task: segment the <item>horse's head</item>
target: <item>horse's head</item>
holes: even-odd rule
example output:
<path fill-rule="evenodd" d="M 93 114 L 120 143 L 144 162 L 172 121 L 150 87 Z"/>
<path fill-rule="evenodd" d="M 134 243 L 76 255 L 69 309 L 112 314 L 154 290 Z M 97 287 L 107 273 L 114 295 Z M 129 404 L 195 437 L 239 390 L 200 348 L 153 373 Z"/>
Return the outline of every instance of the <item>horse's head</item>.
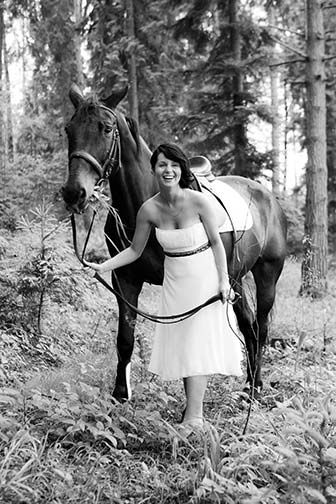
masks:
<path fill-rule="evenodd" d="M 75 112 L 65 129 L 68 137 L 69 171 L 68 178 L 62 190 L 63 197 L 68 209 L 75 212 L 80 212 L 85 209 L 98 181 L 109 176 L 112 170 L 118 170 L 120 151 L 119 133 L 116 114 L 114 109 L 127 93 L 127 88 L 119 93 L 115 93 L 105 100 L 100 102 L 94 99 L 85 99 L 77 85 L 72 85 L 69 94 L 71 100 L 75 108 Z"/>

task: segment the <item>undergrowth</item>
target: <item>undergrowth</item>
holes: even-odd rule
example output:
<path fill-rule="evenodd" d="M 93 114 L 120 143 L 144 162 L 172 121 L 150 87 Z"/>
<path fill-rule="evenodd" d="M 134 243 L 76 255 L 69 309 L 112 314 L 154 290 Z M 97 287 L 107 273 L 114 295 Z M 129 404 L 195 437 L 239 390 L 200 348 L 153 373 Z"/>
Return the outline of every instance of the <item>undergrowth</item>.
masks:
<path fill-rule="evenodd" d="M 7 233 L 2 254 L 2 300 L 0 338 L 0 501 L 7 504 L 28 503 L 54 504 L 133 503 L 201 504 L 210 503 L 247 504 L 336 503 L 336 412 L 335 399 L 336 377 L 334 293 L 336 274 L 331 270 L 328 296 L 317 300 L 298 296 L 300 280 L 300 264 L 289 258 L 279 284 L 277 301 L 270 329 L 270 336 L 276 344 L 266 348 L 263 368 L 264 388 L 261 395 L 250 405 L 248 397 L 242 393 L 243 381 L 238 379 L 211 377 L 205 401 L 205 413 L 209 422 L 204 434 L 195 434 L 186 440 L 179 438 L 173 426 L 179 421 L 184 406 L 182 384 L 178 382 L 164 383 L 146 371 L 152 340 L 153 324 L 138 319 L 132 373 L 133 399 L 125 404 L 116 403 L 112 396 L 116 363 L 115 335 L 117 316 L 116 303 L 112 296 L 99 288 L 77 262 L 65 237 L 69 229 L 57 229 L 48 237 L 48 248 L 40 232 L 39 216 L 35 215 L 35 220 L 13 236 Z M 158 288 L 146 286 L 141 301 L 148 311 L 156 312 Z M 42 312 L 36 308 L 44 291 Z M 21 288 L 28 277 L 30 289 Z M 251 409 L 246 431 L 243 435 L 250 407 Z M 53 226 L 51 219 L 43 225 Z M 35 318 L 40 314 L 40 327 Z M 42 269 L 45 258 L 50 259 Z"/>

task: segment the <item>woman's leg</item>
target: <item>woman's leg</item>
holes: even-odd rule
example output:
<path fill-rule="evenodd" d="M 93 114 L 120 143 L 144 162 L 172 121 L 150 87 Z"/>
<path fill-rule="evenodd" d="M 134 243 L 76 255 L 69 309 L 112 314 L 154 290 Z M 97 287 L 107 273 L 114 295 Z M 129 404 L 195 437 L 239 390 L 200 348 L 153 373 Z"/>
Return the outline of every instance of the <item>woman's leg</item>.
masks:
<path fill-rule="evenodd" d="M 207 385 L 208 377 L 209 376 L 203 375 L 199 376 L 195 376 L 187 377 L 183 379 L 184 383 L 184 387 L 186 396 L 186 408 L 184 414 L 183 423 L 187 423 L 191 421 L 197 421 L 201 423 L 203 420 L 203 401 Z"/>

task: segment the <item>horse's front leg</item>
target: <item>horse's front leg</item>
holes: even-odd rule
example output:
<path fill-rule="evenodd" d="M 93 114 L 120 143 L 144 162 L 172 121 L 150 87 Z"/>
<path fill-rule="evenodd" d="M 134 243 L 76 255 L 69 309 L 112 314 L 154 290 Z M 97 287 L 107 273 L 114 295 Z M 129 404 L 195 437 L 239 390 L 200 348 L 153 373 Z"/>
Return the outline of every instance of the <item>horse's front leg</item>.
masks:
<path fill-rule="evenodd" d="M 118 359 L 116 379 L 113 395 L 118 401 L 129 400 L 131 397 L 130 375 L 131 359 L 134 346 L 134 334 L 136 318 L 136 312 L 129 307 L 121 300 L 117 297 L 119 309 L 118 333 L 117 338 L 117 353 Z M 138 299 L 142 286 L 142 282 L 135 282 L 125 277 L 118 276 L 118 281 L 113 279 L 114 288 L 132 305 L 137 308 L 138 303 Z"/>

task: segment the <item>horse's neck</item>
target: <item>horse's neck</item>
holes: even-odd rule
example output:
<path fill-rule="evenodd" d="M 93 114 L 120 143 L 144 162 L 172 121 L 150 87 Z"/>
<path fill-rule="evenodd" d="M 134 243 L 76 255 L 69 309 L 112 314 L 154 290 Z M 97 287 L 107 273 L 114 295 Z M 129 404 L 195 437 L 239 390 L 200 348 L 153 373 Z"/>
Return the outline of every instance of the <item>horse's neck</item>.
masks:
<path fill-rule="evenodd" d="M 131 225 L 135 225 L 136 215 L 141 205 L 150 197 L 157 192 L 156 182 L 150 167 L 150 161 L 151 151 L 141 137 L 141 149 L 139 153 L 136 152 L 135 143 L 132 138 L 134 148 L 130 148 L 130 142 L 124 146 L 125 141 L 121 136 L 121 164 L 119 172 L 110 180 L 110 186 L 113 206 L 118 209 L 122 220 L 125 224 Z"/>

